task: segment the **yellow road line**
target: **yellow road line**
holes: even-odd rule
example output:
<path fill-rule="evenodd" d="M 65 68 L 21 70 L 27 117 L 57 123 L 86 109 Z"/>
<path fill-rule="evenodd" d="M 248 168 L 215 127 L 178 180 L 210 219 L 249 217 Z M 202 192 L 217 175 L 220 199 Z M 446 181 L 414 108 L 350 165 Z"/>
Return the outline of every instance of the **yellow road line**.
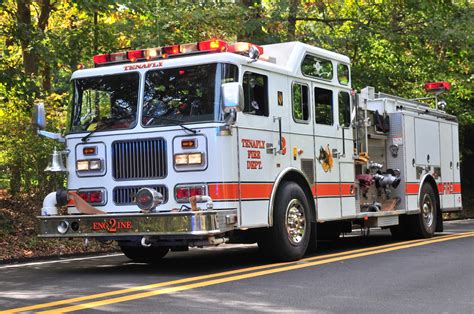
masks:
<path fill-rule="evenodd" d="M 377 254 L 436 243 L 457 239 L 465 238 L 474 236 L 474 232 L 470 232 L 451 236 L 441 237 L 425 241 L 410 241 L 402 243 L 402 245 L 378 249 L 371 251 L 352 254 L 338 257 L 334 257 L 308 263 L 307 258 L 305 263 L 282 263 L 281 267 L 274 268 L 261 271 L 254 272 L 233 276 L 215 279 L 207 281 L 198 282 L 185 285 L 170 287 L 158 290 L 128 295 L 115 298 L 102 300 L 65 307 L 47 311 L 39 312 L 40 314 L 53 313 L 62 313 L 98 307 L 106 305 L 124 302 L 154 296 L 188 290 L 203 287 L 251 278 L 303 268 L 362 257 Z"/>
<path fill-rule="evenodd" d="M 366 252 L 361 252 L 364 250 L 355 250 L 360 252 L 347 255 L 337 254 L 329 254 L 323 259 L 312 262 L 308 260 L 315 260 L 320 258 L 309 258 L 301 260 L 297 263 L 282 263 L 280 267 L 254 272 L 233 276 L 215 279 L 208 281 L 203 281 L 181 286 L 170 287 L 163 289 L 135 294 L 109 299 L 86 303 L 48 311 L 40 312 L 41 313 L 68 312 L 128 301 L 159 295 L 182 291 L 234 281 L 262 276 L 292 270 L 330 263 L 376 254 L 414 247 L 456 239 L 474 236 L 474 232 L 467 233 L 424 241 L 409 241 L 397 246 L 382 246 L 375 250 L 370 250 Z M 327 258 L 330 255 L 334 257 Z"/>
<path fill-rule="evenodd" d="M 205 275 L 186 278 L 164 282 L 117 290 L 101 293 L 55 301 L 51 302 L 16 308 L 4 311 L 0 311 L 0 314 L 15 313 L 50 307 L 95 299 L 151 289 L 174 285 L 219 277 L 253 271 L 271 268 L 322 259 L 348 255 L 358 253 L 381 249 L 386 248 L 395 247 L 412 243 L 424 242 L 427 240 L 421 239 L 413 240 L 360 249 L 342 252 L 304 258 L 296 262 L 276 263 L 245 268 Z M 444 239 L 458 236 L 459 234 L 453 234 L 451 235 L 446 235 L 435 238 L 436 239 Z"/>

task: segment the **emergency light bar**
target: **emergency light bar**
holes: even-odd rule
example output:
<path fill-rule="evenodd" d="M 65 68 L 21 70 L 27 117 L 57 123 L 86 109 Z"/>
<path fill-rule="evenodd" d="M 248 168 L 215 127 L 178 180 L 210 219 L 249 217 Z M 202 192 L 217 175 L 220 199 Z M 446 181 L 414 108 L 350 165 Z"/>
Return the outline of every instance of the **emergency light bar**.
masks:
<path fill-rule="evenodd" d="M 432 93 L 436 93 L 439 94 L 446 91 L 450 89 L 450 87 L 451 87 L 449 82 L 444 81 L 442 82 L 434 82 L 426 83 L 424 86 L 425 91 Z"/>
<path fill-rule="evenodd" d="M 172 56 L 182 55 L 196 53 L 205 53 L 228 52 L 243 54 L 247 54 L 251 47 L 255 47 L 259 52 L 260 55 L 263 55 L 263 47 L 244 42 L 235 43 L 231 45 L 224 41 L 213 39 L 196 43 L 192 43 L 179 45 L 175 45 L 131 51 L 97 55 L 93 57 L 94 64 L 96 67 L 108 64 L 113 64 L 129 62 L 146 61 L 163 58 L 162 59 Z"/>

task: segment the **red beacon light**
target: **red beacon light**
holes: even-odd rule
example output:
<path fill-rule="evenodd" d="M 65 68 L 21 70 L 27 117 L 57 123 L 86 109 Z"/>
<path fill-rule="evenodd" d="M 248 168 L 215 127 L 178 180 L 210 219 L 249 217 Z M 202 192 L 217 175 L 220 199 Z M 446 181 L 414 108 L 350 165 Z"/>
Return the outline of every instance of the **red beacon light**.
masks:
<path fill-rule="evenodd" d="M 214 40 L 203 41 L 198 43 L 198 47 L 199 51 L 213 51 L 222 52 L 227 50 L 228 45 L 225 41 L 213 39 Z"/>
<path fill-rule="evenodd" d="M 93 60 L 95 65 L 106 63 L 110 61 L 110 55 L 108 54 L 99 54 L 101 55 L 97 55 L 93 56 Z"/>
<path fill-rule="evenodd" d="M 167 46 L 162 48 L 163 54 L 169 55 L 173 55 L 181 53 L 180 52 L 180 46 L 178 45 L 170 45 L 172 46 Z"/>
<path fill-rule="evenodd" d="M 424 86 L 425 91 L 432 93 L 439 94 L 444 93 L 442 92 L 448 91 L 451 87 L 450 83 L 445 81 L 441 82 L 434 82 L 426 83 Z"/>
<path fill-rule="evenodd" d="M 144 54 L 144 50 L 134 50 L 132 51 L 128 51 L 127 53 L 127 57 L 131 62 L 135 62 L 140 59 L 144 59 L 145 58 Z"/>

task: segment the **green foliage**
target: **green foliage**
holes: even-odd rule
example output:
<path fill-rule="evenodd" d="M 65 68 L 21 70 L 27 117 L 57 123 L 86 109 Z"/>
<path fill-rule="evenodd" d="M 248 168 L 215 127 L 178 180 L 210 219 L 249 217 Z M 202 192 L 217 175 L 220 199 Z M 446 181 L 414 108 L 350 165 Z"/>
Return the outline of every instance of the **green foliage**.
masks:
<path fill-rule="evenodd" d="M 261 44 L 297 40 L 345 54 L 351 58 L 353 86 L 358 89 L 367 85 L 375 86 L 378 90 L 411 98 L 425 96 L 421 87 L 426 81 L 445 80 L 452 82 L 453 89 L 446 96 L 449 112 L 458 116 L 461 126 L 461 140 L 464 141 L 463 131 L 474 122 L 473 70 L 474 58 L 474 9 L 469 0 L 444 1 L 382 0 L 346 0 L 298 1 L 292 0 L 232 1 L 165 1 L 161 0 L 95 1 L 6 0 L 0 2 L 0 141 L 2 148 L 0 152 L 0 186 L 8 182 L 13 193 L 21 187 L 26 190 L 42 192 L 62 183 L 63 178 L 47 177 L 44 172 L 52 147 L 58 144 L 47 139 L 39 138 L 29 125 L 32 105 L 43 100 L 47 106 L 49 130 L 59 132 L 65 128 L 67 104 L 69 100 L 69 78 L 79 63 L 91 67 L 93 54 L 219 38 L 231 41 L 246 40 Z M 464 158 L 474 154 L 466 145 L 462 145 Z"/>

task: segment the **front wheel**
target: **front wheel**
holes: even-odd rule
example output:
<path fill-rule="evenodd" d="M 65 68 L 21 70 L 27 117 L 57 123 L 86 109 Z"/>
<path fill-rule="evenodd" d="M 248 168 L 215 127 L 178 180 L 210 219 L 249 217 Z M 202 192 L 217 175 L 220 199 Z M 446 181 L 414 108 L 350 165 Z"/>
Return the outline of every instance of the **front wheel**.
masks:
<path fill-rule="evenodd" d="M 120 246 L 121 249 L 124 255 L 130 259 L 136 262 L 147 263 L 158 263 L 169 251 L 169 247 L 151 247 L 129 246 Z"/>
<path fill-rule="evenodd" d="M 308 201 L 305 194 L 300 186 L 293 182 L 284 182 L 277 192 L 274 205 L 273 222 L 273 227 L 264 231 L 258 242 L 259 247 L 265 255 L 274 260 L 281 261 L 290 261 L 300 259 L 305 253 L 310 239 L 311 229 L 311 225 L 309 207 Z"/>

